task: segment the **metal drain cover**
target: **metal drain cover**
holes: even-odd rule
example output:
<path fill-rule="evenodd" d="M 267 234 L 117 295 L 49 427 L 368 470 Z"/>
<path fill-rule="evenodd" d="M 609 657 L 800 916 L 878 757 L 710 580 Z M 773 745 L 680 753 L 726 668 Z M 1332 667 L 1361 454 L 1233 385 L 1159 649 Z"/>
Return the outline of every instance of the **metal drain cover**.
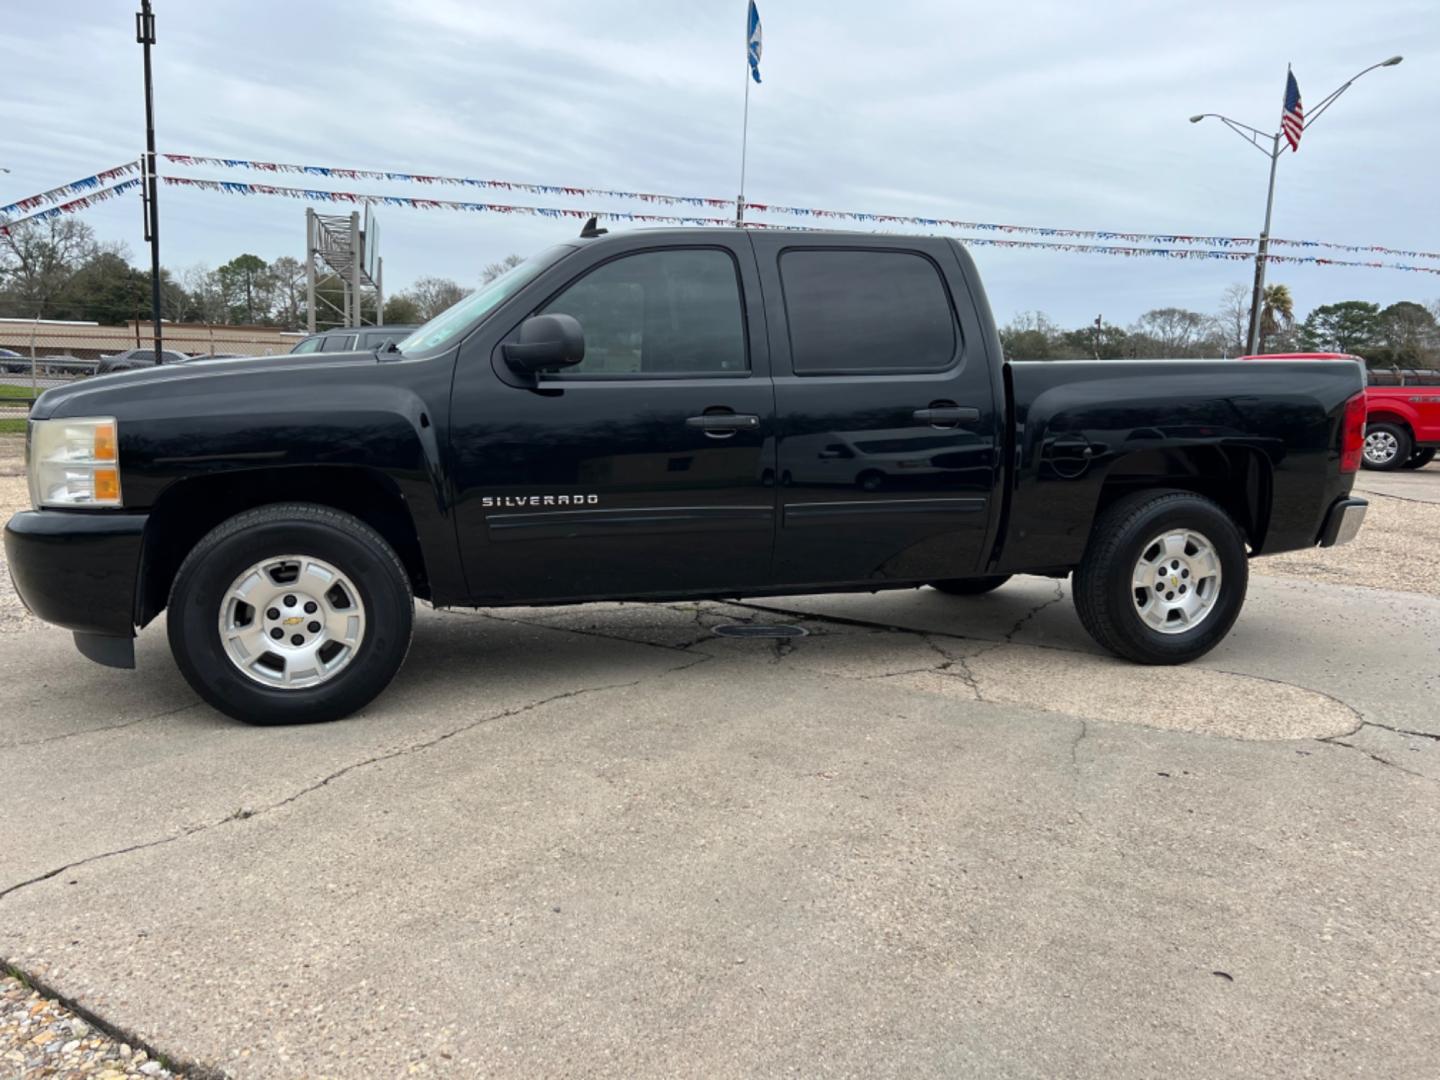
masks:
<path fill-rule="evenodd" d="M 714 628 L 713 633 L 721 636 L 743 638 L 793 638 L 806 636 L 808 631 L 801 626 L 786 624 L 779 625 L 725 624 Z"/>

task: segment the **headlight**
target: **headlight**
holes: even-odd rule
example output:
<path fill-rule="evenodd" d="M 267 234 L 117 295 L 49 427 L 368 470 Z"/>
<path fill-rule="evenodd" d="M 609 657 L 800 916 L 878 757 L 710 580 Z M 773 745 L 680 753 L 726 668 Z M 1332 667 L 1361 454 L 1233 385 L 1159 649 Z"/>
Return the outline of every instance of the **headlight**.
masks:
<path fill-rule="evenodd" d="M 30 495 L 33 507 L 122 506 L 118 457 L 117 421 L 113 418 L 67 418 L 30 421 L 27 446 Z"/>

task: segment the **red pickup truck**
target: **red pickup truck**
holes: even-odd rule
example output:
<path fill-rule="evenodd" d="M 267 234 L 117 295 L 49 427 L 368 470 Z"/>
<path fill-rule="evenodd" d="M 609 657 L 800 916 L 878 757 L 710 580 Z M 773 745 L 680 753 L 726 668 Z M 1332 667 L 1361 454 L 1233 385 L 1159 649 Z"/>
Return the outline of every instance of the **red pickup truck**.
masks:
<path fill-rule="evenodd" d="M 1440 371 L 1392 371 L 1383 369 L 1368 371 L 1366 395 L 1367 405 L 1366 437 L 1362 462 L 1365 468 L 1378 470 L 1417 469 L 1431 463 L 1440 447 Z M 1243 356 L 1241 360 L 1357 360 L 1364 364 L 1360 357 L 1338 353 L 1285 353 Z"/>

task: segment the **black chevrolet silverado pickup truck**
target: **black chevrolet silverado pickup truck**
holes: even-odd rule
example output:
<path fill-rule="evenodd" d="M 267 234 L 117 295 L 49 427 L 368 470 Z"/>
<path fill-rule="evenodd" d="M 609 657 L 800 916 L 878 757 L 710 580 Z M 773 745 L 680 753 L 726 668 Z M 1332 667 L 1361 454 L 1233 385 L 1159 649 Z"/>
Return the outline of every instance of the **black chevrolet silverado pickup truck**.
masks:
<path fill-rule="evenodd" d="M 843 233 L 682 230 L 599 235 L 591 229 L 533 257 L 390 347 L 372 352 L 217 361 L 99 377 L 44 393 L 30 414 L 28 462 L 33 508 L 9 520 L 5 546 L 17 592 L 37 616 L 73 631 L 80 652 L 112 667 L 134 666 L 133 635 L 168 607 L 168 638 L 180 670 L 206 702 L 239 719 L 260 723 L 336 719 L 368 703 L 393 679 L 409 648 L 414 596 L 439 607 L 703 598 L 930 586 L 958 597 L 986 592 L 1016 573 L 1074 577 L 1073 598 L 1086 629 L 1107 649 L 1143 664 L 1195 659 L 1224 638 L 1243 606 L 1249 557 L 1350 540 L 1367 506 L 1349 495 L 1364 443 L 1364 379 L 1357 363 L 1192 361 L 1006 363 L 974 263 L 957 241 Z"/>

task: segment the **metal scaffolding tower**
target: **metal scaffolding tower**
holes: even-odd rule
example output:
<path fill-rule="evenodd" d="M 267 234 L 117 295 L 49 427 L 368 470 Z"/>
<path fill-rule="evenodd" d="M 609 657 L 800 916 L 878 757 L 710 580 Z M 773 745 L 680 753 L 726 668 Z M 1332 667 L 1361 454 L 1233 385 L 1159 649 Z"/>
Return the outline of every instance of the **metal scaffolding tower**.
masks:
<path fill-rule="evenodd" d="M 338 322 L 329 318 L 321 319 L 328 325 L 356 327 L 365 323 L 364 310 L 366 297 L 373 297 L 375 326 L 383 324 L 383 260 L 379 255 L 379 224 L 367 206 L 363 229 L 359 211 L 347 215 L 324 215 L 306 208 L 306 288 L 308 333 L 317 331 L 317 312 L 321 306 L 338 318 Z M 317 287 L 328 281 L 339 281 L 343 302 L 338 306 Z"/>

